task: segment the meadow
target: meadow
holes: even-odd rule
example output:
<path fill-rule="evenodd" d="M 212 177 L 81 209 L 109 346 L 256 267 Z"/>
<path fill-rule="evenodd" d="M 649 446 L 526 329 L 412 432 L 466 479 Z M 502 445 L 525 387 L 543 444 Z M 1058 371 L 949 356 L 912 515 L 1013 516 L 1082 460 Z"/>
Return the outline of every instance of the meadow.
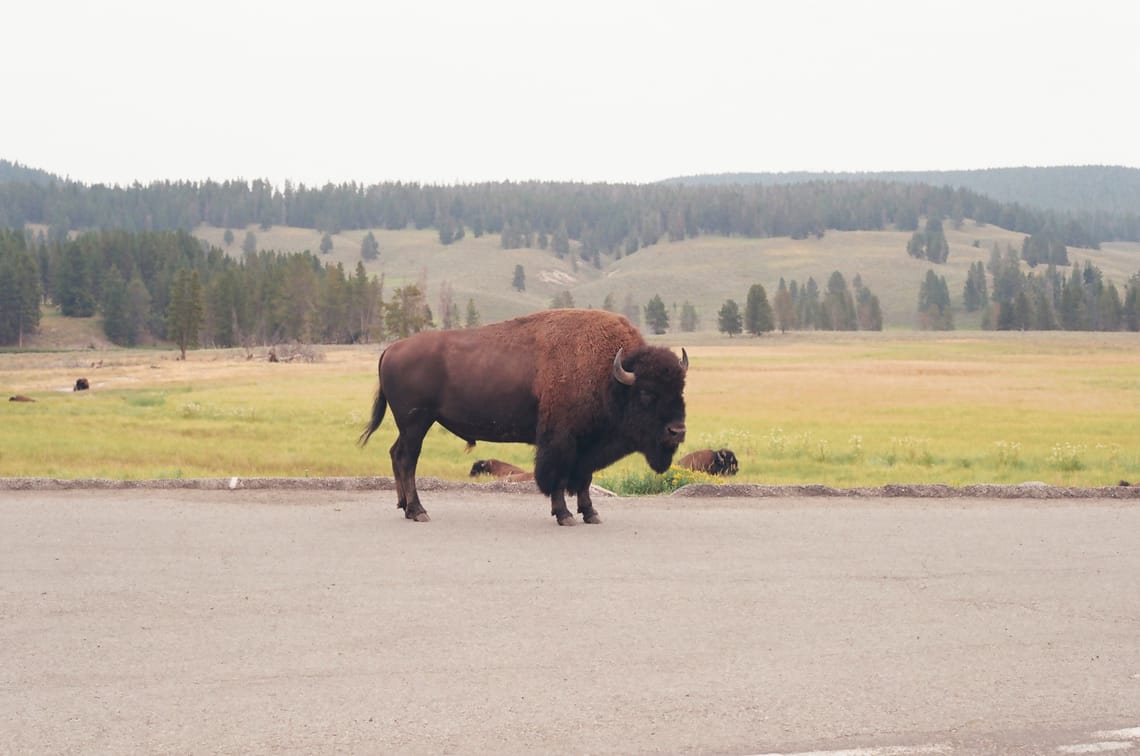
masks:
<path fill-rule="evenodd" d="M 681 453 L 700 448 L 732 447 L 741 461 L 737 482 L 848 487 L 904 483 L 975 484 L 1038 481 L 1054 485 L 1101 486 L 1140 480 L 1140 338 L 1129 334 L 954 332 L 804 333 L 733 339 L 709 333 L 683 335 L 692 365 L 686 390 L 689 434 Z M 35 402 L 5 402 L 0 432 L 0 477 L 143 479 L 218 477 L 306 477 L 391 475 L 388 451 L 396 433 L 389 417 L 364 450 L 355 443 L 372 407 L 379 345 L 359 347 L 314 347 L 315 361 L 267 362 L 265 350 L 198 350 L 180 362 L 174 350 L 95 349 L 0 353 L 0 396 L 27 395 Z M 419 475 L 464 481 L 475 458 L 496 457 L 530 468 L 533 458 L 531 446 L 480 444 L 468 455 L 461 440 L 437 427 L 427 435 Z M 599 474 L 596 482 L 612 486 L 649 470 L 640 456 L 631 456 Z M 89 392 L 70 390 L 80 375 L 91 381 Z M 655 343 L 680 347 L 681 335 L 668 335 Z"/>
<path fill-rule="evenodd" d="M 440 288 L 447 282 L 461 311 L 470 297 L 486 323 L 547 308 L 556 294 L 570 292 L 576 306 L 600 308 L 608 296 L 620 309 L 628 299 L 641 308 L 657 294 L 666 302 L 674 328 L 678 328 L 681 304 L 691 302 L 700 317 L 699 330 L 717 332 L 717 311 L 731 297 L 743 307 L 750 285 L 760 283 L 772 299 L 782 278 L 805 284 L 810 276 L 823 288 L 833 271 L 840 271 L 850 285 L 856 274 L 881 300 L 885 330 L 909 330 L 917 326 L 916 306 L 920 285 L 930 269 L 946 279 L 955 303 L 954 319 L 957 329 L 979 329 L 981 316 L 961 309 L 961 296 L 970 265 L 988 261 L 992 247 L 1020 249 L 1025 235 L 967 220 L 960 229 L 945 226 L 950 253 L 947 263 L 939 266 L 906 255 L 909 231 L 829 231 L 821 238 L 794 239 L 703 236 L 672 242 L 663 241 L 617 259 L 606 257 L 602 269 L 539 249 L 501 249 L 499 235 L 469 236 L 449 246 L 441 245 L 435 231 L 408 229 L 396 231 L 372 229 L 380 247 L 379 258 L 366 264 L 368 275 L 385 275 L 385 297 L 398 287 L 425 281 L 430 305 L 437 310 Z M 1121 291 L 1140 266 L 1140 243 L 1105 243 L 1098 250 L 1069 248 L 1070 261 L 1095 263 Z M 267 230 L 251 227 L 262 249 L 290 252 L 318 251 L 321 234 L 311 229 L 275 226 Z M 355 230 L 332 235 L 333 248 L 321 261 L 341 264 L 351 273 L 360 259 L 360 249 L 366 230 Z M 199 238 L 239 256 L 243 230 L 228 248 L 223 244 L 224 229 L 203 226 L 194 231 Z M 511 285 L 517 264 L 525 269 L 525 291 L 516 291 Z"/>

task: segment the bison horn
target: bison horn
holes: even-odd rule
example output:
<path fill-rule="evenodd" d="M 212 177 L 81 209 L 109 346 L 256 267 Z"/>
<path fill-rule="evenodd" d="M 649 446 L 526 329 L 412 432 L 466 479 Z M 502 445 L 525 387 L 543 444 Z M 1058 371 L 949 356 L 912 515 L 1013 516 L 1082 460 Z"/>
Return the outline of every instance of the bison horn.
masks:
<path fill-rule="evenodd" d="M 630 386 L 634 385 L 636 378 L 635 373 L 625 370 L 622 364 L 622 360 L 623 348 L 619 348 L 613 363 L 613 376 L 619 382 L 625 385 Z"/>
<path fill-rule="evenodd" d="M 684 374 L 688 372 L 689 362 L 686 350 L 682 347 L 682 351 L 681 366 Z"/>

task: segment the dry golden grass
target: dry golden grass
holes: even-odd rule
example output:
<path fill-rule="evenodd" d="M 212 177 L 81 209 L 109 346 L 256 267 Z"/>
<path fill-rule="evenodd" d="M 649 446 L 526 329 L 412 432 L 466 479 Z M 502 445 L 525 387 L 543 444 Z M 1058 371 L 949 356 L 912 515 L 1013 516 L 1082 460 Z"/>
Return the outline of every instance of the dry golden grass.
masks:
<path fill-rule="evenodd" d="M 1140 345 L 1135 334 L 953 332 L 949 334 L 802 334 L 731 340 L 709 334 L 686 344 L 692 363 L 687 390 L 689 439 L 682 451 L 728 445 L 741 459 L 740 481 L 848 486 L 894 483 L 1013 483 L 1037 480 L 1056 485 L 1105 485 L 1140 480 Z M 183 363 L 174 351 L 104 350 L 0 354 L 0 396 L 30 395 L 36 403 L 6 403 L 0 430 L 0 476 L 141 478 L 176 477 L 390 475 L 387 450 L 396 434 L 389 417 L 364 451 L 354 443 L 370 412 L 379 347 L 319 347 L 319 362 L 268 363 L 261 349 L 250 360 L 241 350 L 193 351 Z M 497 457 L 529 468 L 533 449 L 524 445 L 481 444 L 468 456 L 461 441 L 438 427 L 428 435 L 419 474 L 461 480 L 477 457 Z M 639 455 L 619 462 L 607 474 L 619 475 L 646 469 Z M 91 380 L 90 392 L 70 391 L 79 375 Z"/>

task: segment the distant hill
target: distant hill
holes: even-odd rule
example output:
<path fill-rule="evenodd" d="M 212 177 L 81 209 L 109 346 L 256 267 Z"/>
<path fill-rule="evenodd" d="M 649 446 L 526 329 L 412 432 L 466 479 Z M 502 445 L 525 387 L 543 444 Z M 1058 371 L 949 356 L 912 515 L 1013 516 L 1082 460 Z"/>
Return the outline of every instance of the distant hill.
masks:
<path fill-rule="evenodd" d="M 770 186 L 822 181 L 869 181 L 899 182 L 968 189 L 1003 203 L 1014 202 L 1046 210 L 1096 213 L 1131 214 L 1140 213 L 1140 169 L 1117 166 L 1059 166 L 1002 168 L 957 171 L 725 173 L 672 178 L 662 183 L 695 186 L 707 185 L 756 184 Z"/>
<path fill-rule="evenodd" d="M 60 179 L 42 170 L 32 168 L 5 160 L 0 158 L 0 182 L 20 182 L 44 185 Z"/>

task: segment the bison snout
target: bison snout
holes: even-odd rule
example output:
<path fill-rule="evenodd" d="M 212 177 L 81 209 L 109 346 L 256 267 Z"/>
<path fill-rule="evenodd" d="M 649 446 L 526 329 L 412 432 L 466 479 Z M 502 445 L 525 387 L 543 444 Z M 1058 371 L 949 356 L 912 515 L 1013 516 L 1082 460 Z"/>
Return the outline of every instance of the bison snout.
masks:
<path fill-rule="evenodd" d="M 686 433 L 686 426 L 683 422 L 666 425 L 666 438 L 667 442 L 673 445 L 679 445 L 684 441 Z"/>

